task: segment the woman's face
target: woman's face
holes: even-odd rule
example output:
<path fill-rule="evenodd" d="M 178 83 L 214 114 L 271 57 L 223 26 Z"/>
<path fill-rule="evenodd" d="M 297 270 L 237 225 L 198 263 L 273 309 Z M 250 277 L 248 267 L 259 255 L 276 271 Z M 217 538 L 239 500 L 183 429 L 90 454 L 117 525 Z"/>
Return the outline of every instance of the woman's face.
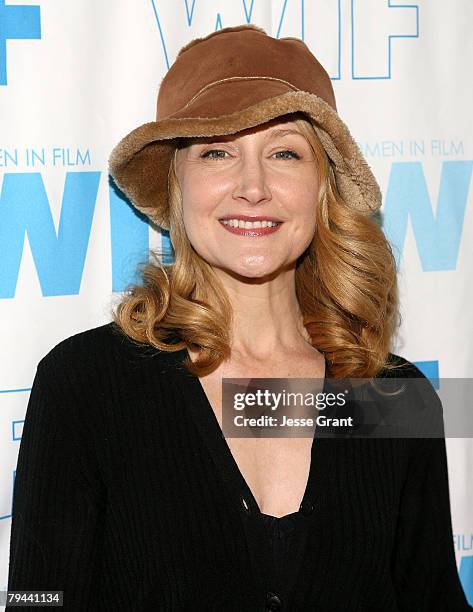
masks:
<path fill-rule="evenodd" d="M 196 252 L 213 267 L 245 277 L 260 278 L 292 266 L 311 242 L 315 231 L 315 208 L 318 198 L 319 185 L 315 157 L 311 147 L 294 122 L 274 120 L 232 135 L 193 139 L 191 145 L 178 150 L 176 160 L 176 171 L 183 197 L 183 220 L 188 237 Z M 279 224 L 277 228 L 263 227 L 266 223 L 260 220 L 276 220 Z M 251 227 L 240 227 L 247 219 L 259 218 Z M 226 226 L 221 219 L 234 219 Z M 238 219 L 238 228 L 234 227 Z"/>

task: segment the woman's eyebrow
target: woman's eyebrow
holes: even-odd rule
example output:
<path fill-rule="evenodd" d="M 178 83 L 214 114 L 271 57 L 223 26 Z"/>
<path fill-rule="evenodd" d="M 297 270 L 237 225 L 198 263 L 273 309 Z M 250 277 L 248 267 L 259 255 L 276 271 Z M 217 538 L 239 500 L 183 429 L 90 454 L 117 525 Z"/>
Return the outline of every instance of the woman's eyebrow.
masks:
<path fill-rule="evenodd" d="M 291 134 L 295 134 L 300 136 L 304 135 L 299 131 L 295 129 L 288 128 L 282 129 L 284 128 L 280 128 L 267 133 L 266 138 L 268 139 L 270 138 L 283 136 Z"/>

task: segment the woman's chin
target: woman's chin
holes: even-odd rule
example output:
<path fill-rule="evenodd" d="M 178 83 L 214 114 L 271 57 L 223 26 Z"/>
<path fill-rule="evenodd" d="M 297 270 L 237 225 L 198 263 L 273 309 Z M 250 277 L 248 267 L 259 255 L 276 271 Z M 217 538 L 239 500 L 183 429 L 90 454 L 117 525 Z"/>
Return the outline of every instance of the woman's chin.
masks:
<path fill-rule="evenodd" d="M 272 278 L 278 275 L 280 268 L 274 261 L 269 261 L 268 257 L 260 256 L 247 256 L 237 263 L 226 266 L 221 266 L 221 269 L 233 277 L 250 278 L 256 279 L 265 277 Z"/>

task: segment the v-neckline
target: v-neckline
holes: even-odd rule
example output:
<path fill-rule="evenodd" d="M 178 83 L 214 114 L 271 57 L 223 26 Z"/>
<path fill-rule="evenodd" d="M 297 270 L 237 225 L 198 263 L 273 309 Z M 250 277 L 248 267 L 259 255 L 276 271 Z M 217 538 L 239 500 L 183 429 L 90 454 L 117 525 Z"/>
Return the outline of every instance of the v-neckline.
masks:
<path fill-rule="evenodd" d="M 265 517 L 279 521 L 287 521 L 289 517 L 297 518 L 301 513 L 301 509 L 310 508 L 314 502 L 312 498 L 312 484 L 317 465 L 318 448 L 319 443 L 315 444 L 317 426 L 314 430 L 311 446 L 309 471 L 301 502 L 297 511 L 291 512 L 279 517 L 264 513 L 260 509 L 255 497 L 238 465 L 225 437 L 199 377 L 193 375 L 181 366 L 184 371 L 186 380 L 194 392 L 193 397 L 197 397 L 197 402 L 191 402 L 191 413 L 211 454 L 215 461 L 222 477 L 230 486 L 234 493 L 239 492 L 239 503 L 249 512 L 259 517 Z M 181 362 L 189 356 L 188 349 L 184 348 L 172 354 Z M 326 393 L 329 379 L 327 375 L 328 367 L 327 361 L 324 357 L 325 363 L 324 381 L 322 392 Z"/>

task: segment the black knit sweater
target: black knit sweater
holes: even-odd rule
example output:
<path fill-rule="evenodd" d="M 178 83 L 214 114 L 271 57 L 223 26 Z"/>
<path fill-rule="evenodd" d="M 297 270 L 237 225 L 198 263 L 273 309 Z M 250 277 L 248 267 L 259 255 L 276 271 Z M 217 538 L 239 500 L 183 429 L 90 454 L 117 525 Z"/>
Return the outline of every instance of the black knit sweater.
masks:
<path fill-rule="evenodd" d="M 65 610 L 253 611 L 276 610 L 339 612 L 458 612 L 470 610 L 457 573 L 452 537 L 445 439 L 314 439 L 309 477 L 280 580 L 271 571 L 272 546 L 266 530 L 262 529 L 258 506 L 234 460 L 198 378 L 189 374 L 181 364 L 187 351 L 168 353 L 130 342 L 112 323 L 74 335 L 58 344 L 39 362 L 28 404 L 15 479 L 8 588 L 12 590 L 63 590 Z M 405 376 L 423 376 L 412 364 L 400 358 L 405 365 Z"/>

